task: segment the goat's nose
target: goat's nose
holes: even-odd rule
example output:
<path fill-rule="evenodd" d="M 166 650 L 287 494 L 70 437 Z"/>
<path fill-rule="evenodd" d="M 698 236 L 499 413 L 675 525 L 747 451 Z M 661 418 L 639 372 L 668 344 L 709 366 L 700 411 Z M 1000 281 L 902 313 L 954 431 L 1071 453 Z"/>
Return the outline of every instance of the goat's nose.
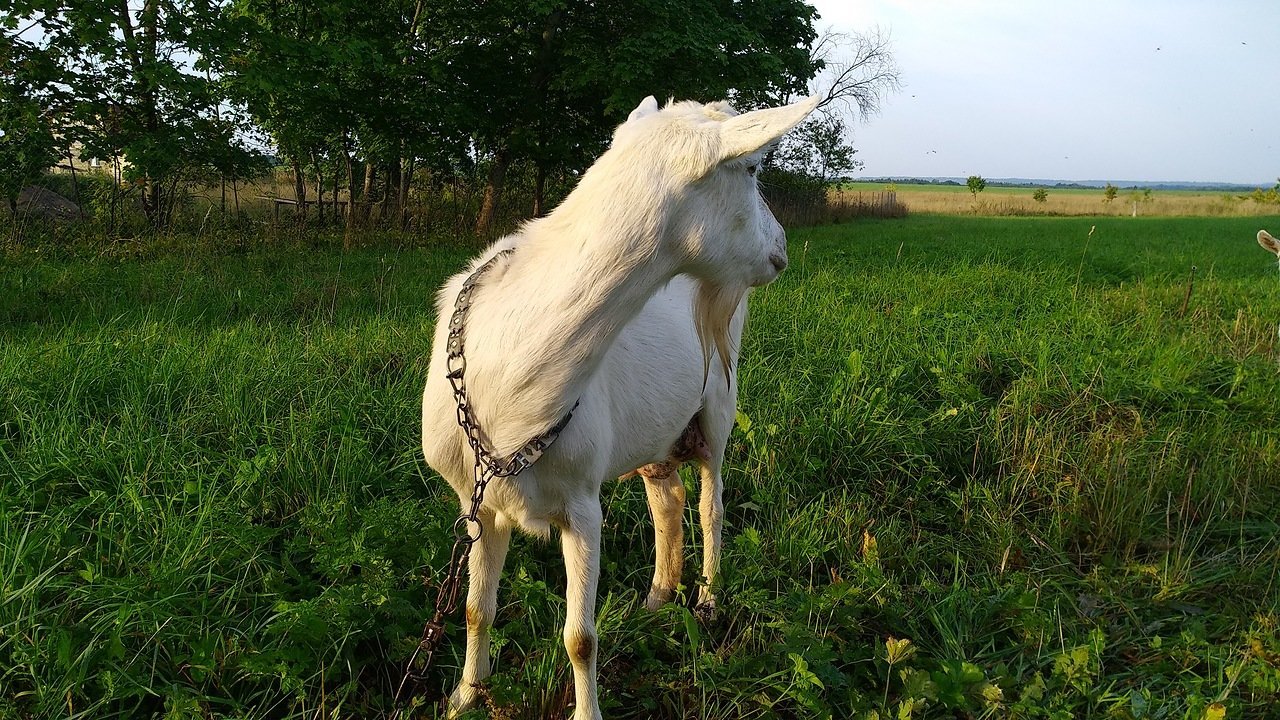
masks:
<path fill-rule="evenodd" d="M 776 253 L 769 255 L 769 261 L 779 273 L 787 267 L 788 261 L 785 254 Z"/>

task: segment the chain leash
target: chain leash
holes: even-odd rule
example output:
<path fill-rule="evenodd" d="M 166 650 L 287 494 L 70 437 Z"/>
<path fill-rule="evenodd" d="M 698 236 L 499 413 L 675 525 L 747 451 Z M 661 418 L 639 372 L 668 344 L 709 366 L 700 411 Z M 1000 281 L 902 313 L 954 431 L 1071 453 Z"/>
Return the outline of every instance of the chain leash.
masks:
<path fill-rule="evenodd" d="M 481 538 L 484 529 L 479 517 L 486 486 L 495 478 L 516 476 L 535 463 L 566 427 L 578 403 L 549 430 L 531 440 L 508 458 L 500 459 L 486 447 L 483 435 L 468 397 L 464 378 L 466 366 L 463 345 L 467 313 L 477 281 L 502 258 L 512 253 L 512 248 L 498 253 L 477 268 L 464 282 L 455 301 L 454 310 L 449 322 L 446 369 L 456 405 L 456 418 L 474 455 L 473 474 L 474 483 L 470 507 L 456 519 L 453 526 L 454 541 L 446 576 L 438 588 L 434 612 L 424 627 L 421 638 L 406 664 L 404 673 L 396 690 L 391 720 L 397 720 L 405 706 L 415 695 L 414 688 L 425 681 L 435 655 L 444 637 L 445 618 L 456 612 L 472 546 Z M 473 536 L 469 529 L 473 522 L 476 528 Z M 421 656 L 421 667 L 416 663 Z"/>

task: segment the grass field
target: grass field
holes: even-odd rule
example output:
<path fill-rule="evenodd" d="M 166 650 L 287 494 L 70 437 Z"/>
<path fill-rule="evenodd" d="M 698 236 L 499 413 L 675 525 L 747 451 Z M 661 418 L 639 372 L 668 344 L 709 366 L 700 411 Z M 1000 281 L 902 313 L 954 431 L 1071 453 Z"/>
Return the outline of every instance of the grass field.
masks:
<path fill-rule="evenodd" d="M 728 454 L 722 612 L 704 626 L 681 604 L 650 614 L 637 607 L 652 572 L 652 535 L 639 482 L 607 482 L 600 614 L 602 704 L 607 718 L 1270 718 L 1280 700 L 1280 276 L 1252 235 L 1280 218 L 1004 218 L 918 216 L 792 231 L 790 269 L 754 297 L 741 368 L 741 417 Z M 331 249 L 335 244 L 221 246 L 205 241 L 10 250 L 0 270 L 0 718 L 378 718 L 433 594 L 421 581 L 444 567 L 457 498 L 419 461 L 418 417 L 435 286 L 470 253 L 465 247 Z M 501 589 L 490 718 L 563 718 L 572 695 L 560 633 L 563 573 L 556 545 L 516 539 Z M 451 687 L 461 657 L 457 625 L 429 685 Z"/>
<path fill-rule="evenodd" d="M 1272 197 L 1271 202 L 1257 202 L 1238 193 L 1179 190 L 1157 190 L 1148 195 L 1130 188 L 1121 189 L 1114 201 L 1105 201 L 1103 189 L 1047 188 L 1047 199 L 1040 203 L 1033 198 L 1034 188 L 991 186 L 974 197 L 964 185 L 931 185 L 894 183 L 897 199 L 912 213 L 970 214 L 996 216 L 1218 217 L 1274 216 L 1280 212 Z M 884 183 L 849 183 L 832 193 L 832 201 L 838 204 L 856 202 L 858 198 L 886 191 Z"/>

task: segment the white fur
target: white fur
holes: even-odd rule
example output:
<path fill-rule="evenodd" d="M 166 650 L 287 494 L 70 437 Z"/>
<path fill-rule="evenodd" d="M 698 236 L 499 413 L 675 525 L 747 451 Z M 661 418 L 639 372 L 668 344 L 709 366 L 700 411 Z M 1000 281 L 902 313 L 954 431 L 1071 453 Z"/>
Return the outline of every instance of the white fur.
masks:
<path fill-rule="evenodd" d="M 722 512 L 720 466 L 735 413 L 737 348 L 745 318 L 747 290 L 772 281 L 786 264 L 785 234 L 761 200 L 753 172 L 767 146 L 801 121 L 816 106 L 816 100 L 738 115 L 727 104 L 671 103 L 661 110 L 650 96 L 616 129 L 610 149 L 591 167 L 559 209 L 495 243 L 442 287 L 437 303 L 438 318 L 448 318 L 462 281 L 473 269 L 506 248 L 515 248 L 478 281 L 465 327 L 466 381 L 472 406 L 491 450 L 504 457 L 553 425 L 580 401 L 570 424 L 543 457 L 516 479 L 498 479 L 489 484 L 480 515 L 485 529 L 471 556 L 466 659 L 461 682 L 449 701 L 452 715 L 478 700 L 477 683 L 489 675 L 488 631 L 496 610 L 496 589 L 512 527 L 545 536 L 553 524 L 560 530 L 567 573 L 565 641 L 573 667 L 576 701 L 574 720 L 597 719 L 595 601 L 600 561 L 601 483 L 644 464 L 664 461 L 689 420 L 697 415 L 712 456 L 702 464 L 700 513 L 705 535 L 701 602 L 714 603 L 710 586 L 718 569 Z M 465 508 L 470 502 L 473 457 L 455 420 L 454 402 L 445 375 L 446 322 L 438 323 L 423 401 L 423 447 L 426 460 L 453 486 Z M 679 579 L 680 525 L 684 494 L 678 476 L 649 479 L 648 494 L 657 529 L 658 566 L 647 606 L 669 597 Z"/>

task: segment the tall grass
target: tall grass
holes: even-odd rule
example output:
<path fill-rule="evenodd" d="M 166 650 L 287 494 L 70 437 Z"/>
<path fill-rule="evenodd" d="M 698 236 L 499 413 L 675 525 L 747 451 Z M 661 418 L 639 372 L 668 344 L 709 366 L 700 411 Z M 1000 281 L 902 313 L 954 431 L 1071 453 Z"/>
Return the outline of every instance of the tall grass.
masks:
<path fill-rule="evenodd" d="M 186 236 L 235 233 L 251 239 L 309 234 L 345 227 L 352 192 L 340 186 L 335 207 L 333 187 L 323 188 L 323 207 L 318 207 L 314 177 L 307 180 L 305 215 L 298 214 L 292 170 L 276 168 L 243 182 L 194 182 L 180 186 L 165 232 Z M 404 231 L 420 237 L 472 236 L 483 198 L 485 171 L 473 167 L 470 172 L 437 177 L 428 172 L 416 172 L 404 208 L 397 205 L 395 191 L 378 182 L 366 196 L 358 187 L 351 220 L 353 232 L 345 234 L 349 244 L 389 231 Z M 54 222 L 45 219 L 39 202 L 33 207 L 20 206 L 17 220 L 0 213 L 0 235 L 14 244 L 29 244 L 42 239 L 63 243 L 75 239 L 131 238 L 158 234 L 142 214 L 137 187 L 115 184 L 105 171 L 81 172 L 74 182 L 68 173 L 54 172 L 42 177 L 38 185 L 79 203 L 81 212 Z M 523 162 L 512 167 L 495 211 L 491 232 L 494 236 L 508 232 L 530 217 L 535 205 L 535 170 Z M 553 208 L 577 179 L 573 174 L 554 174 L 544 179 L 544 203 Z"/>
<path fill-rule="evenodd" d="M 1202 191 L 1158 190 L 1147 196 L 1129 189 L 1121 190 L 1114 200 L 1106 202 L 1102 189 L 1047 188 L 1047 199 L 1040 203 L 1033 198 L 1034 188 L 990 187 L 974 197 L 962 186 L 948 186 L 897 184 L 893 187 L 899 201 L 912 213 L 963 214 L 986 216 L 1082 216 L 1135 217 L 1260 217 L 1273 216 L 1280 212 L 1275 203 L 1257 202 L 1238 193 L 1218 193 Z M 884 190 L 883 184 L 853 183 L 829 192 L 829 203 L 835 207 L 856 203 L 861 195 Z"/>
<path fill-rule="evenodd" d="M 1266 717 L 1280 699 L 1280 531 L 1279 277 L 1251 237 L 1261 219 L 1006 219 L 919 217 L 793 231 L 790 270 L 754 295 L 741 368 L 741 414 L 728 456 L 722 614 L 702 627 L 682 603 L 648 615 L 637 603 L 651 573 L 652 543 L 643 490 L 636 482 L 606 483 L 600 667 L 605 714 L 620 718 L 1071 716 L 1164 717 Z M 467 249 L 258 244 L 233 248 L 121 245 L 9 251 L 0 277 L 0 717 L 377 717 L 388 708 L 391 680 L 415 639 L 445 557 L 457 499 L 418 459 L 418 399 L 425 370 L 434 288 L 466 259 Z M 497 673 L 487 688 L 492 717 L 565 717 L 572 697 L 559 635 L 564 577 L 554 545 L 519 538 L 507 562 L 495 643 Z M 429 686 L 444 690 L 456 677 L 462 632 L 457 627 Z M 1180 317 L 1189 266 L 1200 268 L 1188 310 Z"/>

